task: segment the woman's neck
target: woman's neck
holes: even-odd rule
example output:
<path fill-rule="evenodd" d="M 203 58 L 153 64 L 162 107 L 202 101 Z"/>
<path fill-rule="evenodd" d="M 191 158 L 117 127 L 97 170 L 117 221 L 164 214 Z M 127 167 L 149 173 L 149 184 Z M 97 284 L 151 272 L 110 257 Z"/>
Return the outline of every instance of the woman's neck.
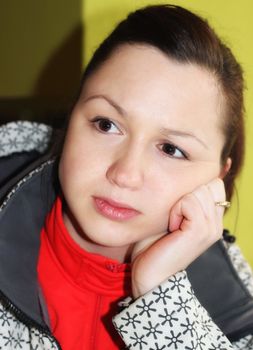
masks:
<path fill-rule="evenodd" d="M 93 242 L 86 237 L 85 233 L 80 230 L 75 223 L 71 220 L 69 212 L 63 210 L 63 220 L 68 232 L 72 238 L 80 247 L 89 252 L 101 255 L 120 262 L 121 263 L 126 263 L 131 261 L 131 253 L 133 248 L 133 244 L 119 247 L 111 247 L 100 245 L 95 242 Z"/>

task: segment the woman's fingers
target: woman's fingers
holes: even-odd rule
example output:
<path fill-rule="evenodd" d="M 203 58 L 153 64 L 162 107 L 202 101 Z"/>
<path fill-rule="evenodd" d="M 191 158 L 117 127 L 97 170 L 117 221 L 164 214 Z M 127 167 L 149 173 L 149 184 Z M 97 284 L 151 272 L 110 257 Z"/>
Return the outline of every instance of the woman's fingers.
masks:
<path fill-rule="evenodd" d="M 224 212 L 224 208 L 216 205 L 216 202 L 225 201 L 226 199 L 225 189 L 223 181 L 218 178 L 209 182 L 208 184 L 201 186 L 194 191 L 193 190 L 193 195 L 197 198 L 205 215 L 207 221 L 210 222 L 210 227 L 213 227 L 212 232 L 215 235 L 221 236 L 223 227 L 222 222 Z"/>
<path fill-rule="evenodd" d="M 169 226 L 169 232 L 173 232 L 179 230 L 181 225 L 184 218 L 182 208 L 182 201 L 180 200 L 175 204 L 170 213 Z"/>
<path fill-rule="evenodd" d="M 205 185 L 202 185 L 192 192 L 199 200 L 202 206 L 204 211 L 208 214 L 209 212 L 213 210 L 213 205 L 215 205 L 215 202 L 221 201 L 225 201 L 226 199 L 224 184 L 222 180 L 218 178 L 211 181 Z"/>
<path fill-rule="evenodd" d="M 179 229 L 182 229 L 181 225 L 185 224 L 185 220 L 190 221 L 194 220 L 194 216 L 198 210 L 201 210 L 206 221 L 210 223 L 215 229 L 216 226 L 215 232 L 218 226 L 220 232 L 220 224 L 222 223 L 222 219 L 225 208 L 216 206 L 215 203 L 216 202 L 225 200 L 225 191 L 223 181 L 218 178 L 205 185 L 200 186 L 191 193 L 186 195 L 179 200 L 174 206 L 171 210 L 170 214 L 169 227 L 169 231 L 173 232 Z"/>

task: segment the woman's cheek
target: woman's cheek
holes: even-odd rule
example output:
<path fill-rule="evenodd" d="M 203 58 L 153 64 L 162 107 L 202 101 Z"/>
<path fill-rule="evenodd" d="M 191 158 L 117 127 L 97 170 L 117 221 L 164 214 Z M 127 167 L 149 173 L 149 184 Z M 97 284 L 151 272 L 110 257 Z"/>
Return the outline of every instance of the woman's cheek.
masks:
<path fill-rule="evenodd" d="M 160 209 L 158 210 L 162 213 L 162 217 L 168 217 L 168 214 L 174 205 L 185 195 L 191 192 L 200 185 L 202 185 L 205 180 L 204 176 L 197 176 L 194 171 L 190 171 L 190 168 L 186 171 L 179 170 L 167 172 L 163 177 L 159 176 L 160 181 L 158 181 L 152 192 L 153 193 L 152 200 L 153 206 Z"/>

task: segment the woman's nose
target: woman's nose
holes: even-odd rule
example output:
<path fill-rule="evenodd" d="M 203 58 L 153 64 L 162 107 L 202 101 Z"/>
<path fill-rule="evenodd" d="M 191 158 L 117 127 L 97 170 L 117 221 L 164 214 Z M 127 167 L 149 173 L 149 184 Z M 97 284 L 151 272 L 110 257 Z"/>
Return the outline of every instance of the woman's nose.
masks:
<path fill-rule="evenodd" d="M 132 152 L 129 150 L 124 153 L 124 154 L 117 157 L 112 163 L 109 167 L 106 174 L 108 180 L 112 183 L 120 187 L 124 188 L 128 188 L 131 190 L 135 190 L 139 189 L 142 185 L 144 180 L 144 169 L 143 158 L 141 154 L 137 155 L 136 152 Z"/>

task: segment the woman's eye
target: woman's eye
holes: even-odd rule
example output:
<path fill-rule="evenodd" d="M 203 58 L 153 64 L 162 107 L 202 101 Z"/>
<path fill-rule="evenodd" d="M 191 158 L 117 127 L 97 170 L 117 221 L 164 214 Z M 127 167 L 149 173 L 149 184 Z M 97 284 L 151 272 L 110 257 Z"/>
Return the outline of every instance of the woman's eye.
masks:
<path fill-rule="evenodd" d="M 98 130 L 104 133 L 115 133 L 119 134 L 120 132 L 120 131 L 116 125 L 110 120 L 106 118 L 98 117 L 100 118 L 96 118 L 91 121 L 95 126 Z"/>
<path fill-rule="evenodd" d="M 181 159 L 187 159 L 187 157 L 185 153 L 177 147 L 175 145 L 168 143 L 166 143 L 161 146 L 161 149 L 163 152 L 171 157 Z"/>

